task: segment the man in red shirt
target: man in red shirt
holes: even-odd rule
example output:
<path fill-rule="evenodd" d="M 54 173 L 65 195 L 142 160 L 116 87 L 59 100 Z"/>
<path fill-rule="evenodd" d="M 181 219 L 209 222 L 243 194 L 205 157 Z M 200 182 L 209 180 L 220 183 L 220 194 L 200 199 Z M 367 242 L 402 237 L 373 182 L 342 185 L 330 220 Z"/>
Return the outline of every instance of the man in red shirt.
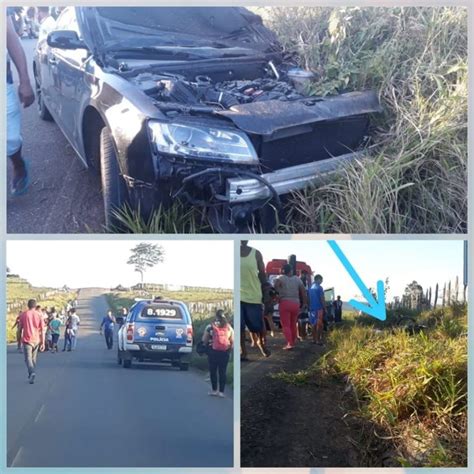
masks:
<path fill-rule="evenodd" d="M 20 317 L 21 337 L 26 365 L 28 370 L 28 379 L 30 384 L 34 383 L 35 377 L 36 363 L 38 351 L 43 351 L 44 349 L 45 335 L 43 319 L 41 314 L 36 309 L 36 300 L 30 299 L 28 302 L 28 310 L 22 313 Z"/>

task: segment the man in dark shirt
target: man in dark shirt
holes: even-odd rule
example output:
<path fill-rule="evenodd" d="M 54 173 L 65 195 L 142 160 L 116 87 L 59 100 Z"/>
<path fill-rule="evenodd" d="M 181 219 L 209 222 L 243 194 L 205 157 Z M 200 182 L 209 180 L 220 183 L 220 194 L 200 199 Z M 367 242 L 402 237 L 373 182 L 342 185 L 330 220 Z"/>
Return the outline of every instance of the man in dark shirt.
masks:
<path fill-rule="evenodd" d="M 340 323 L 342 320 L 342 307 L 343 301 L 342 303 L 341 298 L 339 294 L 336 299 L 333 303 L 334 311 L 335 323 Z"/>
<path fill-rule="evenodd" d="M 103 319 L 100 328 L 100 334 L 102 334 L 102 330 L 104 330 L 104 334 L 107 347 L 109 350 L 113 348 L 113 338 L 115 318 L 113 315 L 111 310 L 109 310 L 106 315 Z"/>
<path fill-rule="evenodd" d="M 25 108 L 30 106 L 34 101 L 34 93 L 29 79 L 26 58 L 21 43 L 15 30 L 10 16 L 7 16 L 7 99 L 7 154 L 13 166 L 13 177 L 11 187 L 11 193 L 14 195 L 20 195 L 25 193 L 29 185 L 28 169 L 22 155 L 21 116 L 19 101 Z M 17 70 L 19 78 L 18 93 L 15 89 L 11 70 L 10 57 L 13 62 Z"/>

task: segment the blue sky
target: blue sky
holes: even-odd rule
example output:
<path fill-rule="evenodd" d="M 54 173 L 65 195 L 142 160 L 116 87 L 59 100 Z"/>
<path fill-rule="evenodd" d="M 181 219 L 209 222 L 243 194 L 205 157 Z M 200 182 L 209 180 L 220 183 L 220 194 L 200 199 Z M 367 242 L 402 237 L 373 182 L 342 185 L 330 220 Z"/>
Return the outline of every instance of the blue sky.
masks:
<path fill-rule="evenodd" d="M 361 241 L 341 240 L 338 244 L 365 284 L 374 288 L 377 280 L 389 278 L 389 291 L 386 298 L 390 301 L 395 296 L 401 296 L 406 285 L 415 279 L 424 289 L 435 286 L 438 281 L 441 286 L 444 282 L 459 276 L 462 288 L 463 264 L 463 241 L 416 241 L 410 240 L 386 241 Z M 312 241 L 303 240 L 281 241 L 259 241 L 249 241 L 249 245 L 261 250 L 265 262 L 274 258 L 286 258 L 292 253 L 296 254 L 298 260 L 305 261 L 311 266 L 314 272 L 322 274 L 324 279 L 323 287 L 334 287 L 336 292 L 345 301 L 360 296 L 360 292 L 326 242 L 322 240 Z"/>

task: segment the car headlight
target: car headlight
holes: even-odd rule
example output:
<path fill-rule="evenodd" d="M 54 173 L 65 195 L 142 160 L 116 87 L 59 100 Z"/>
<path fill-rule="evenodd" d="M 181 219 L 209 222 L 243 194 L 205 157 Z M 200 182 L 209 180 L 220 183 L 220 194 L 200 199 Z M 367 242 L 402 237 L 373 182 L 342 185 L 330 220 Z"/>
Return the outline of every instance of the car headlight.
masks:
<path fill-rule="evenodd" d="M 157 147 L 159 152 L 187 157 L 215 160 L 222 160 L 237 163 L 251 164 L 258 162 L 258 158 L 254 149 L 250 141 L 246 135 L 237 131 L 194 125 L 189 125 L 172 123 L 150 122 L 149 124 L 152 134 L 152 138 Z"/>

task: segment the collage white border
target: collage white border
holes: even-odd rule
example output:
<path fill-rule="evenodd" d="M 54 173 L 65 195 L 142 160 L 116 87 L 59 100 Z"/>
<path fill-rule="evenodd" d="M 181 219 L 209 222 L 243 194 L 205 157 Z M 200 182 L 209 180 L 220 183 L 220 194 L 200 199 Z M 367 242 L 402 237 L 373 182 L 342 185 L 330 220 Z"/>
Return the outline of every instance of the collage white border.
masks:
<path fill-rule="evenodd" d="M 3 184 L 0 188 L 0 234 L 2 241 L 0 248 L 0 307 L 6 309 L 6 240 L 144 240 L 234 240 L 234 287 L 240 288 L 239 267 L 240 263 L 239 242 L 241 238 L 256 240 L 276 239 L 281 240 L 297 239 L 312 240 L 345 239 L 364 240 L 466 240 L 466 235 L 445 234 L 397 234 L 385 235 L 357 234 L 255 235 L 205 235 L 121 235 L 99 234 L 6 234 L 6 218 L 7 186 Z M 60 472 L 91 473 L 121 472 L 142 473 L 185 473 L 236 474 L 241 472 L 245 474 L 268 474 L 276 472 L 274 468 L 240 468 L 240 358 L 237 345 L 235 349 L 234 381 L 234 468 L 120 468 L 34 468 L 35 472 L 42 473 Z M 379 1 L 374 0 L 292 1 L 211 1 L 202 0 L 198 1 L 178 1 L 179 6 L 198 6 L 202 5 L 215 6 L 293 6 L 297 5 L 318 6 L 463 6 L 468 9 L 469 33 L 469 72 L 471 72 L 474 53 L 473 20 L 472 16 L 473 6 L 470 1 L 442 0 L 395 1 L 391 0 Z M 474 374 L 472 370 L 472 360 L 474 356 L 474 347 L 470 343 L 469 350 L 468 421 L 469 435 L 468 448 L 469 467 L 465 468 L 419 468 L 371 469 L 373 473 L 416 473 L 459 474 L 471 472 L 474 464 L 473 457 L 474 453 L 473 414 Z M 3 322 L 0 326 L 0 439 L 0 472 L 31 473 L 29 468 L 6 468 L 6 328 Z M 26 6 L 37 6 L 42 5 L 61 6 L 65 4 L 104 6 L 130 5 L 130 0 L 108 1 L 87 1 L 63 2 L 56 0 L 50 0 L 45 2 L 24 0 L 19 2 L 8 0 L 2 2 L 0 10 L 0 25 L 5 25 L 5 7 L 19 5 Z M 369 472 L 369 468 L 279 468 L 278 473 L 345 474 L 357 474 Z M 469 131 L 468 129 L 469 156 L 472 157 L 474 149 L 472 123 L 474 99 L 472 95 L 474 80 L 473 76 L 469 74 Z M 0 83 L 0 109 L 5 111 L 0 122 L 0 145 L 6 157 L 5 121 L 6 115 L 4 83 Z M 474 205 L 473 186 L 468 186 L 469 213 L 468 234 L 469 248 L 473 248 Z M 177 6 L 175 2 L 157 1 L 135 1 L 133 6 Z M 5 55 L 6 47 L 6 36 L 3 29 L 0 38 L 0 51 Z M 237 290 L 234 299 L 236 322 L 239 317 L 239 296 Z M 0 182 L 6 183 L 7 162 L 0 169 Z M 6 77 L 6 61 L 0 59 L 0 77 Z M 469 334 L 474 334 L 474 324 L 469 307 Z M 470 185 L 474 171 L 472 158 L 468 163 Z M 237 342 L 240 334 L 240 324 L 235 324 Z M 472 301 L 473 291 L 469 286 L 468 291 L 468 301 Z M 471 265 L 469 265 L 469 279 L 472 280 L 474 273 Z M 471 252 L 469 252 L 469 264 L 471 260 Z"/>

